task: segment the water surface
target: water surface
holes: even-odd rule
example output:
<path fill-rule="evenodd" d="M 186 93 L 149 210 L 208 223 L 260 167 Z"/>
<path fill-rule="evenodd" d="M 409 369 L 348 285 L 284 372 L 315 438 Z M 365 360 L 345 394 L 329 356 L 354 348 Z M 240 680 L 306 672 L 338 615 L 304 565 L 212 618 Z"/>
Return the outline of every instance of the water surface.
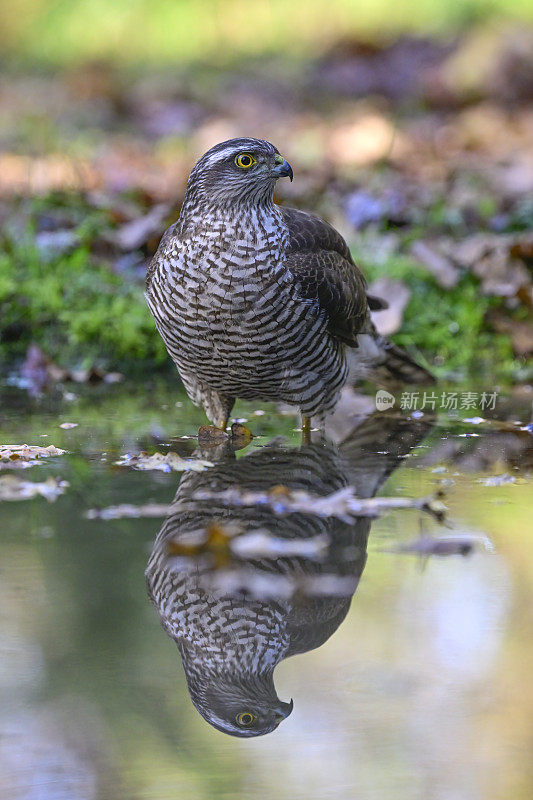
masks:
<path fill-rule="evenodd" d="M 490 422 L 469 422 L 447 415 L 409 419 L 407 414 L 376 413 L 367 421 L 348 416 L 327 441 L 300 448 L 296 419 L 250 404 L 237 408 L 258 437 L 245 450 L 210 453 L 214 467 L 199 473 L 140 472 L 113 465 L 123 453 L 143 450 L 199 455 L 193 435 L 204 419 L 172 385 L 141 392 L 130 387 L 96 388 L 35 402 L 14 388 L 3 392 L 0 444 L 53 444 L 70 452 L 30 469 L 8 471 L 33 481 L 60 475 L 70 486 L 53 504 L 42 498 L 1 504 L 0 690 L 1 694 L 0 789 L 5 798 L 106 798 L 316 798 L 486 800 L 506 797 L 529 798 L 533 793 L 533 691 L 530 680 L 533 567 L 530 540 L 531 507 L 529 409 L 527 395 L 503 398 Z M 279 661 L 263 705 L 280 716 L 291 697 L 295 707 L 264 736 L 241 738 L 214 729 L 193 704 L 171 625 L 160 626 L 181 601 L 169 592 L 155 592 L 164 571 L 200 580 L 207 611 L 220 621 L 208 598 L 234 592 L 222 629 L 242 618 L 253 603 L 268 620 L 278 620 L 268 634 L 267 660 Z M 375 520 L 358 517 L 349 522 L 302 512 L 281 516 L 265 506 L 231 507 L 198 497 L 199 490 L 217 492 L 234 485 L 257 492 L 277 484 L 323 497 L 349 484 L 360 496 L 421 497 L 443 488 L 448 509 L 446 526 L 416 510 L 395 510 Z M 209 549 L 168 562 L 166 544 L 206 529 L 214 519 L 241 532 L 265 531 L 285 543 L 329 540 L 321 558 L 292 552 L 216 561 Z M 400 551 L 421 537 L 472 536 L 472 554 L 428 557 Z M 153 503 L 171 505 L 167 517 L 105 520 L 86 518 L 87 511 L 127 503 Z M 230 671 L 238 671 L 242 651 L 234 647 Z M 217 718 L 228 709 L 227 699 L 216 698 Z M 62 422 L 77 422 L 76 428 L 60 429 Z M 215 646 L 209 632 L 203 648 Z"/>

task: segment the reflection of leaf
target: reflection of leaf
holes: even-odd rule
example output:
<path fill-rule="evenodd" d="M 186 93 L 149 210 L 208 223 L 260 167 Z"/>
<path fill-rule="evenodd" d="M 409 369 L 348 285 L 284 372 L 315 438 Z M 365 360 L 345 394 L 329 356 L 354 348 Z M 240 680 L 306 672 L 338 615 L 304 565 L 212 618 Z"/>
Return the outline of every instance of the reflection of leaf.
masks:
<path fill-rule="evenodd" d="M 149 503 L 141 506 L 137 506 L 132 504 L 123 504 L 100 509 L 90 509 L 85 514 L 86 519 L 99 519 L 106 520 L 128 518 L 145 518 L 166 517 L 170 512 L 172 507 L 168 504 L 161 504 Z"/>
<path fill-rule="evenodd" d="M 237 488 L 227 490 L 219 493 L 202 490 L 195 493 L 195 499 L 204 500 L 215 500 L 229 506 L 267 506 L 277 514 L 305 513 L 322 517 L 335 517 L 351 523 L 356 516 L 376 517 L 388 510 L 399 509 L 418 509 L 429 513 L 441 521 L 444 517 L 445 507 L 437 497 L 419 498 L 380 497 L 360 500 L 356 498 L 352 487 L 347 487 L 325 497 L 314 496 L 302 491 L 291 492 L 284 487 L 278 486 L 267 492 L 242 491 Z M 99 509 L 91 509 L 86 512 L 86 518 L 107 520 L 124 518 L 163 517 L 171 513 L 174 507 L 169 504 L 148 503 L 143 505 L 125 504 Z M 264 545 L 264 539 L 249 539 L 250 548 Z"/>
<path fill-rule="evenodd" d="M 255 530 L 235 537 L 230 541 L 230 549 L 236 555 L 242 558 L 251 559 L 260 558 L 297 557 L 311 559 L 320 559 L 325 553 L 329 540 L 325 535 L 319 535 L 303 540 L 290 540 L 272 535 L 268 530 Z"/>
<path fill-rule="evenodd" d="M 40 496 L 44 497 L 49 502 L 54 502 L 60 495 L 64 493 L 69 484 L 60 478 L 48 477 L 46 481 L 42 482 L 32 482 L 13 475 L 0 476 L 0 501 L 14 501 L 25 500 Z"/>
<path fill-rule="evenodd" d="M 445 508 L 438 498 L 415 498 L 381 497 L 366 499 L 357 499 L 353 487 L 346 487 L 326 496 L 313 496 L 304 491 L 291 491 L 285 486 L 276 486 L 268 492 L 244 491 L 238 488 L 233 488 L 220 492 L 214 492 L 207 490 L 199 490 L 193 495 L 196 500 L 214 500 L 229 506 L 266 506 L 278 514 L 305 513 L 322 517 L 334 517 L 349 523 L 357 516 L 376 517 L 390 509 L 409 509 L 414 508 L 428 512 L 441 521 L 444 516 Z"/>
<path fill-rule="evenodd" d="M 118 461 L 114 463 L 119 466 L 128 466 L 138 470 L 158 470 L 166 472 L 177 471 L 185 471 L 190 470 L 199 472 L 214 465 L 211 462 L 199 459 L 185 459 L 171 451 L 165 455 L 156 451 L 152 456 L 145 452 L 141 452 L 137 454 L 126 454 Z"/>
<path fill-rule="evenodd" d="M 405 553 L 424 556 L 437 555 L 441 556 L 454 555 L 469 555 L 479 544 L 491 552 L 494 548 L 487 536 L 459 535 L 452 535 L 435 538 L 431 536 L 425 536 L 404 544 L 398 545 L 385 552 Z"/>

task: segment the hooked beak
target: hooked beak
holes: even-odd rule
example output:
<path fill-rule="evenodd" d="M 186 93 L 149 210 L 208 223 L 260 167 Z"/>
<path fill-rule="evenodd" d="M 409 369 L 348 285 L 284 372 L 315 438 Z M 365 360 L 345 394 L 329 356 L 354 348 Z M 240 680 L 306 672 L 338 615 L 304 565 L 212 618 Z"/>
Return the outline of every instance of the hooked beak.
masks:
<path fill-rule="evenodd" d="M 280 711 L 279 716 L 280 721 L 287 718 L 291 713 L 293 709 L 294 704 L 292 698 L 289 703 L 282 703 L 282 711 Z"/>
<path fill-rule="evenodd" d="M 274 169 L 274 173 L 277 178 L 282 177 L 289 177 L 292 183 L 293 179 L 293 172 L 292 168 L 288 162 L 279 155 L 276 159 L 277 162 L 279 158 L 279 163 Z"/>

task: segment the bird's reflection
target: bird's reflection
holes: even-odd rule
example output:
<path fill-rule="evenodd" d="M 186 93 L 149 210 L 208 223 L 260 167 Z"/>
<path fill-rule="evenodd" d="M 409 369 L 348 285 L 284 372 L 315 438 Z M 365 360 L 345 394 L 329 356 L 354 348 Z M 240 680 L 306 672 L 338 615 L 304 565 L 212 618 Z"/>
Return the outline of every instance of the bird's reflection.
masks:
<path fill-rule="evenodd" d="M 199 713 L 218 730 L 240 737 L 258 736 L 274 730 L 292 711 L 293 704 L 278 699 L 273 680 L 274 667 L 285 658 L 311 650 L 325 643 L 344 620 L 365 565 L 370 519 L 361 517 L 349 521 L 307 513 L 278 514 L 270 505 L 226 505 L 215 499 L 199 499 L 200 492 L 218 493 L 236 486 L 245 491 L 266 492 L 277 486 L 322 497 L 351 484 L 360 498 L 372 497 L 401 460 L 426 435 L 427 424 L 377 414 L 365 421 L 339 446 L 324 441 L 292 450 L 275 443 L 238 458 L 231 452 L 222 453 L 215 466 L 202 473 L 186 473 L 181 479 L 170 513 L 159 532 L 146 571 L 148 592 L 167 634 L 177 642 L 191 698 Z M 228 542 L 231 535 L 261 543 L 251 552 L 229 551 Z"/>

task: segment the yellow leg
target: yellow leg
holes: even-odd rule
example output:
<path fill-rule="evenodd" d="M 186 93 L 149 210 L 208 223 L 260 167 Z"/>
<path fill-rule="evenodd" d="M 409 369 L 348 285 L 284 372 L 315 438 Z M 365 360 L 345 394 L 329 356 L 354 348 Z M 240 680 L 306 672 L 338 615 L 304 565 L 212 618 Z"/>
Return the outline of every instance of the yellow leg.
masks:
<path fill-rule="evenodd" d="M 311 444 L 311 418 L 306 416 L 302 415 L 302 422 L 301 426 L 302 434 L 302 444 Z"/>

